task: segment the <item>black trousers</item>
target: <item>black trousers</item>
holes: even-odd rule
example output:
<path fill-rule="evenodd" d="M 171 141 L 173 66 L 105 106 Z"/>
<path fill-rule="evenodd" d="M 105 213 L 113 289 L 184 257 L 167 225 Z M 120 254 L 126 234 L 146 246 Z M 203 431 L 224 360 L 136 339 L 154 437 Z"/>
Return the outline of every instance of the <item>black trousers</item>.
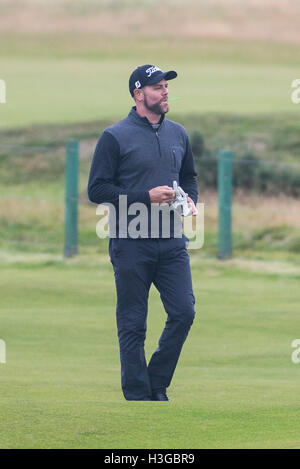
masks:
<path fill-rule="evenodd" d="M 121 367 L 121 381 L 124 397 L 128 400 L 151 400 L 152 390 L 165 390 L 170 385 L 179 357 L 183 345 L 193 321 L 195 313 L 194 307 L 195 301 L 193 293 L 189 257 L 186 247 L 187 237 L 182 238 L 148 239 L 109 239 L 109 252 L 114 271 L 117 295 L 117 306 L 116 311 Z M 146 327 L 149 290 L 152 282 L 158 290 L 167 315 L 167 320 L 156 350 L 147 366 L 144 350 L 144 344 L 146 336 Z"/>

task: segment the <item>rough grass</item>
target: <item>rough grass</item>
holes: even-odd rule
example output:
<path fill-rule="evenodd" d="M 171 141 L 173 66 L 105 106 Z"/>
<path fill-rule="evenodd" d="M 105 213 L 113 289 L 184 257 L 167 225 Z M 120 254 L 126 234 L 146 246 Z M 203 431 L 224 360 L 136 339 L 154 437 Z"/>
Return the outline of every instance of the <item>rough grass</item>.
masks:
<path fill-rule="evenodd" d="M 238 194 L 234 197 L 233 212 L 233 244 L 235 256 L 249 258 L 276 259 L 295 261 L 300 261 L 299 213 L 300 207 L 300 201 L 288 196 L 270 197 L 263 197 L 253 194 Z M 62 252 L 64 240 L 64 195 L 62 187 L 58 188 L 54 185 L 52 195 L 20 197 L 6 195 L 1 198 L 0 207 L 0 217 L 1 221 L 0 238 L 1 247 L 10 250 L 57 253 Z M 96 214 L 96 205 L 82 201 L 79 205 L 79 248 L 81 255 L 91 252 L 105 252 L 107 248 L 106 241 L 98 238 L 96 234 L 96 225 L 100 218 Z M 218 228 L 218 205 L 216 193 L 207 191 L 200 193 L 199 202 L 205 203 L 205 242 L 201 252 L 202 256 L 216 256 L 218 248 L 217 232 Z M 191 251 L 192 257 L 195 252 Z"/>
<path fill-rule="evenodd" d="M 0 149 L 1 156 L 0 175 L 2 186 L 0 204 L 0 238 L 1 246 L 11 250 L 17 249 L 19 253 L 32 251 L 43 253 L 49 252 L 56 253 L 62 252 L 64 239 L 64 167 L 65 151 L 64 142 L 71 138 L 80 138 L 80 165 L 79 244 L 81 255 L 92 251 L 102 252 L 106 250 L 106 243 L 98 239 L 95 232 L 97 222 L 100 218 L 96 214 L 96 205 L 88 202 L 86 190 L 90 165 L 97 138 L 110 121 L 98 121 L 90 124 L 39 126 L 28 127 L 20 131 L 15 129 L 2 131 Z M 299 232 L 299 200 L 288 196 L 263 196 L 259 194 L 236 191 L 233 200 L 234 255 L 250 258 L 299 260 L 300 249 Z M 211 114 L 204 117 L 192 116 L 179 120 L 190 132 L 194 129 L 199 129 L 204 136 L 206 146 L 212 149 L 212 154 L 217 151 L 218 145 L 233 148 L 238 157 L 239 148 L 255 150 L 260 158 L 280 160 L 283 148 L 280 144 L 277 150 L 278 134 L 284 128 L 288 130 L 285 141 L 287 149 L 283 157 L 287 164 L 298 161 L 298 147 L 292 144 L 297 141 L 299 129 L 290 116 L 284 116 L 274 119 L 270 116 L 265 117 L 264 132 L 261 132 L 262 117 L 220 116 Z M 201 253 L 205 256 L 216 256 L 218 248 L 218 208 L 217 193 L 200 188 L 199 201 L 205 204 L 205 243 Z"/>
<path fill-rule="evenodd" d="M 1 30 L 17 32 L 55 33 L 65 31 L 74 31 L 78 33 L 85 33 L 92 32 L 112 36 L 137 36 L 142 37 L 146 35 L 155 37 L 163 32 L 163 36 L 196 37 L 203 37 L 216 38 L 223 40 L 233 38 L 238 40 L 245 39 L 292 42 L 297 43 L 300 39 L 298 26 L 299 6 L 297 0 L 285 0 L 284 4 L 279 0 L 244 1 L 236 0 L 216 0 L 212 2 L 208 0 L 187 0 L 183 3 L 177 0 L 167 0 L 160 2 L 153 0 L 107 0 L 103 1 L 89 0 L 58 0 L 46 5 L 43 1 L 35 0 L 23 0 L 21 3 L 15 0 L 1 0 Z"/>

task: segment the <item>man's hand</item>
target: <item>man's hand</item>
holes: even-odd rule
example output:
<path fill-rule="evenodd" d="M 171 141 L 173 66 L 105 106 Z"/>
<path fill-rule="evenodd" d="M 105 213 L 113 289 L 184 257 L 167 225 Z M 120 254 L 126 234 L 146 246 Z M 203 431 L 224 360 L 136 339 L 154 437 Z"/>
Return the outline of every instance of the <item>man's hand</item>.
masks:
<path fill-rule="evenodd" d="M 173 200 L 175 196 L 175 192 L 174 191 L 171 187 L 167 186 L 157 186 L 149 191 L 150 201 L 152 203 L 160 203 L 158 204 L 165 203 L 170 204 Z"/>
<path fill-rule="evenodd" d="M 193 216 L 198 215 L 198 211 L 195 205 L 193 200 L 189 197 L 188 196 L 187 192 L 186 194 L 188 201 L 188 205 L 191 211 L 192 211 L 191 215 Z"/>

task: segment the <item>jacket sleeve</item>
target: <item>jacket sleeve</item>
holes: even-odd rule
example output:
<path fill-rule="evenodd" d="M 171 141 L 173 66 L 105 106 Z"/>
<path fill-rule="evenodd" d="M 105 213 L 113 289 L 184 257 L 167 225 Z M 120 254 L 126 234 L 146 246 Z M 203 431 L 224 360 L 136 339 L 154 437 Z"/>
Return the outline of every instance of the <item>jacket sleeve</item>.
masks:
<path fill-rule="evenodd" d="M 194 202 L 195 204 L 197 203 L 198 195 L 197 173 L 195 169 L 194 159 L 191 147 L 188 137 L 186 135 L 186 150 L 179 176 L 179 183 L 182 188 Z"/>
<path fill-rule="evenodd" d="M 117 205 L 119 200 L 119 195 L 127 195 L 127 201 L 128 205 L 134 202 L 141 202 L 147 205 L 150 205 L 150 197 L 148 191 L 135 191 L 123 189 L 117 185 L 117 176 L 120 159 L 120 150 L 119 143 L 111 133 L 107 131 L 104 131 L 99 140 L 96 146 L 90 170 L 87 192 L 90 201 L 99 204 L 107 202 Z"/>

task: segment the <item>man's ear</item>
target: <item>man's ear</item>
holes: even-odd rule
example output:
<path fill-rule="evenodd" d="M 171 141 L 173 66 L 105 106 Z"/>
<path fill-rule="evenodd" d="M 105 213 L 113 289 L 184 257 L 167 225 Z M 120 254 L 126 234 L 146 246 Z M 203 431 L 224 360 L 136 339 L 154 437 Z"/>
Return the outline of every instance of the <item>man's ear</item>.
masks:
<path fill-rule="evenodd" d="M 140 102 L 142 102 L 144 99 L 144 94 L 142 89 L 134 89 L 134 100 Z"/>

